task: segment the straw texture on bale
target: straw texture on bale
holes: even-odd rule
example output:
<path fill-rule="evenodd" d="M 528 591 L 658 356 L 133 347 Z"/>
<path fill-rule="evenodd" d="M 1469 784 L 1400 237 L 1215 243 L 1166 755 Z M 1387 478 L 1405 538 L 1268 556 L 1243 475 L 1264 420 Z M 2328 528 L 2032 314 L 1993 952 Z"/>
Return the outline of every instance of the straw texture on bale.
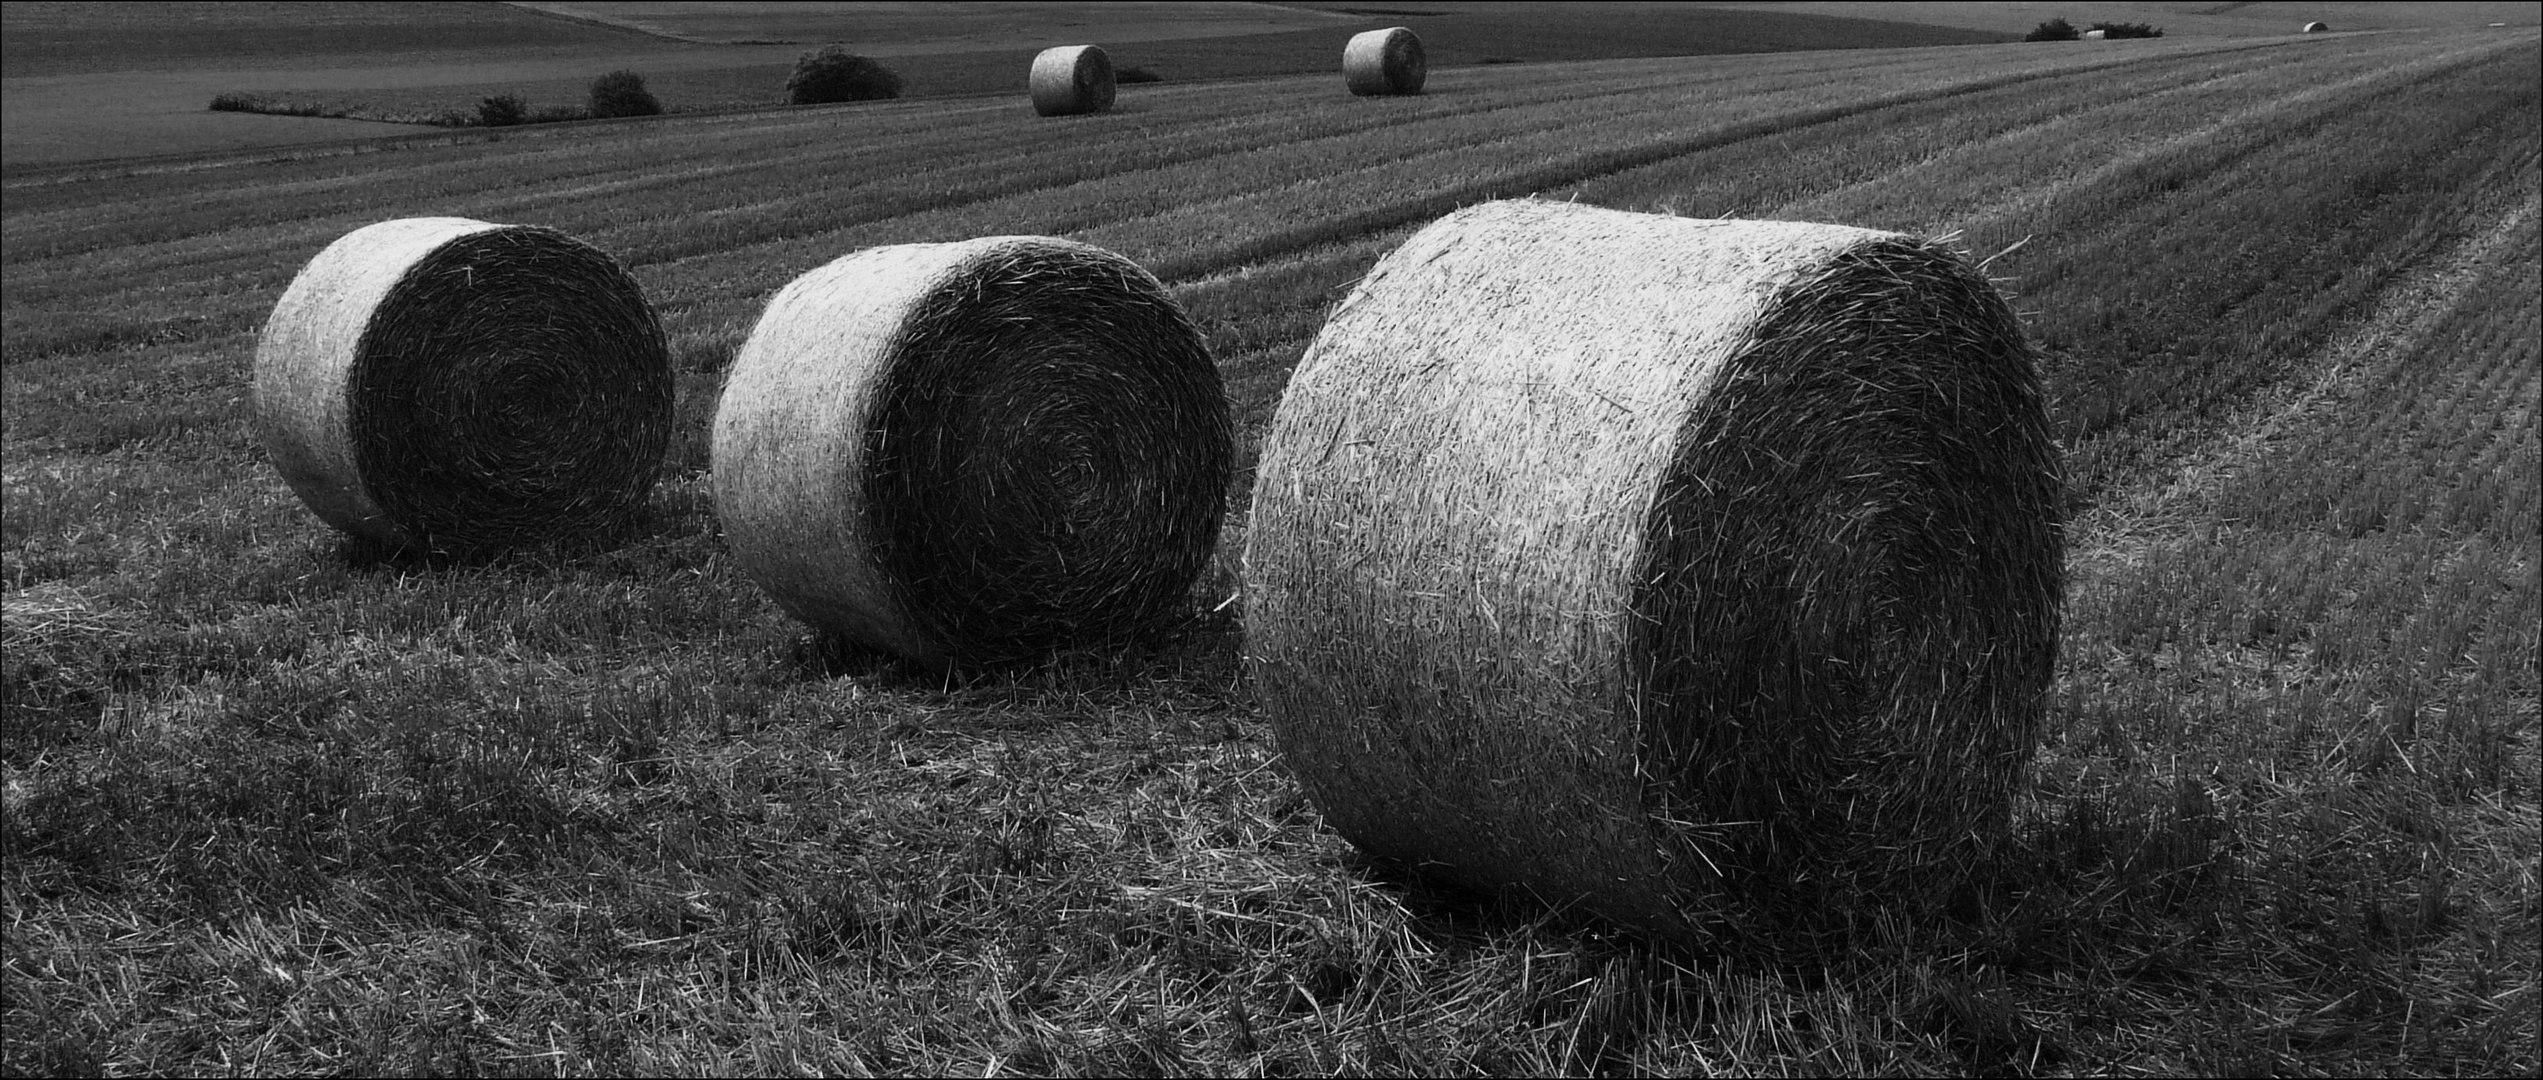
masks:
<path fill-rule="evenodd" d="M 324 520 L 346 533 L 402 547 L 447 552 L 494 549 L 618 527 L 640 509 L 657 475 L 671 429 L 674 391 L 666 339 L 637 282 L 609 255 L 552 229 L 451 218 L 413 218 L 376 223 L 340 237 L 301 270 L 271 314 L 255 354 L 254 390 L 257 427 L 269 455 L 297 495 Z"/>
<path fill-rule="evenodd" d="M 1261 453 L 1245 559 L 1249 666 L 1285 759 L 1331 824 L 1367 851 L 1484 887 L 1534 893 L 1682 940 L 1815 939 L 1820 917 L 1875 893 L 1926 899 L 2000 826 L 2036 733 L 2056 643 L 2061 576 L 2060 474 L 2032 362 L 2012 312 L 1986 279 L 1945 248 L 1903 236 L 1832 225 L 1680 219 L 1527 200 L 1480 204 L 1434 222 L 1380 262 L 1336 310 L 1296 368 Z"/>
<path fill-rule="evenodd" d="M 983 664 L 1029 660 L 1056 650 L 1133 639 L 1175 616 L 1215 545 L 1231 466 L 1230 422 L 1221 380 L 1195 327 L 1151 275 L 1122 256 L 1084 244 L 1041 237 L 995 237 L 956 243 L 875 247 L 800 276 L 773 299 L 735 361 L 713 424 L 713 481 L 719 516 L 736 562 L 792 615 L 850 641 L 928 663 Z"/>
<path fill-rule="evenodd" d="M 1356 96 L 1420 94 L 1426 77 L 1426 63 L 1421 42 L 1412 30 L 1401 26 L 1355 34 L 1347 43 L 1343 60 L 1343 69 L 1347 87 Z"/>
<path fill-rule="evenodd" d="M 1030 96 L 1038 115 L 1051 116 L 1097 113 L 1110 109 L 1117 95 L 1115 74 L 1106 52 L 1099 45 L 1056 46 L 1039 52 L 1032 65 L 1029 81 Z"/>

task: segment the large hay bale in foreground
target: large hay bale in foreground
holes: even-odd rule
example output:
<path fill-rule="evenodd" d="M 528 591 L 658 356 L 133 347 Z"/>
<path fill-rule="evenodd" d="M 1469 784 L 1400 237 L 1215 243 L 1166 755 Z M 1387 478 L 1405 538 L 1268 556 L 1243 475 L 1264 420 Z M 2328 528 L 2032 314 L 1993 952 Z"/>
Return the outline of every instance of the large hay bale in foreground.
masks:
<path fill-rule="evenodd" d="M 383 221 L 346 234 L 313 258 L 285 291 L 265 327 L 255 359 L 254 389 L 258 434 L 294 492 L 325 521 L 350 534 L 400 546 L 443 552 L 492 549 L 617 527 L 638 511 L 656 478 L 671 429 L 674 390 L 664 332 L 634 279 L 607 254 L 552 229 L 449 217 Z"/>
<path fill-rule="evenodd" d="M 1047 48 L 1037 55 L 1030 70 L 1029 90 L 1037 115 L 1050 116 L 1097 113 L 1109 109 L 1115 101 L 1116 79 L 1107 53 L 1097 45 L 1079 45 Z"/>
<path fill-rule="evenodd" d="M 1136 638 L 1176 614 L 1214 547 L 1229 478 L 1231 441 L 1223 384 L 1195 328 L 1154 278 L 1125 258 L 1093 246 L 1042 237 L 996 237 L 957 243 L 879 247 L 849 255 L 800 277 L 776 295 L 736 358 L 713 425 L 714 489 L 728 544 L 740 566 L 794 616 L 860 644 L 930 663 L 992 663 L 1030 659 L 1056 649 Z"/>
<path fill-rule="evenodd" d="M 1426 77 L 1426 61 L 1420 39 L 1408 28 L 1400 26 L 1356 34 L 1348 42 L 1344 53 L 1343 68 L 1347 87 L 1356 96 L 1420 94 Z"/>
<path fill-rule="evenodd" d="M 1367 851 L 1489 888 L 1523 890 L 1682 939 L 1790 939 L 1873 892 L 1930 898 L 2000 824 L 2036 733 L 2057 637 L 2061 558 L 2059 465 L 2030 357 L 2013 313 L 1981 274 L 1943 248 L 1904 236 L 1830 225 L 1676 219 L 1534 200 L 1472 206 L 1431 224 L 1378 264 L 1334 313 L 1295 370 L 1260 457 L 1245 564 L 1249 665 L 1286 760 L 1332 825 Z"/>

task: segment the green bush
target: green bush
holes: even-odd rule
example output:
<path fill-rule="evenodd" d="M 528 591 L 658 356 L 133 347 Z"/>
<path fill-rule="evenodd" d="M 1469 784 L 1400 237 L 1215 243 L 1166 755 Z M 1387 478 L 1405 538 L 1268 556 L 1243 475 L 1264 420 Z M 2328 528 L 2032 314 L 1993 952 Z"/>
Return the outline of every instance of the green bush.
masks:
<path fill-rule="evenodd" d="M 1162 77 L 1153 71 L 1144 67 L 1131 66 L 1117 68 L 1115 72 L 1116 84 L 1145 83 L 1162 82 Z"/>
<path fill-rule="evenodd" d="M 2062 17 L 2056 17 L 2040 23 L 2023 38 L 2027 42 L 2052 41 L 2071 41 L 2080 39 L 2080 31 Z"/>
<path fill-rule="evenodd" d="M 477 109 L 477 122 L 480 126 L 491 127 L 511 126 L 523 123 L 527 117 L 528 107 L 522 99 L 512 95 L 500 95 L 482 99 Z"/>
<path fill-rule="evenodd" d="M 903 82 L 898 74 L 875 60 L 848 52 L 843 46 L 833 44 L 800 58 L 786 85 L 789 103 L 800 105 L 898 98 Z"/>
<path fill-rule="evenodd" d="M 632 71 L 623 69 L 605 74 L 595 79 L 589 90 L 589 112 L 592 118 L 606 118 L 659 115 L 664 111 L 659 102 L 646 88 L 642 76 Z"/>

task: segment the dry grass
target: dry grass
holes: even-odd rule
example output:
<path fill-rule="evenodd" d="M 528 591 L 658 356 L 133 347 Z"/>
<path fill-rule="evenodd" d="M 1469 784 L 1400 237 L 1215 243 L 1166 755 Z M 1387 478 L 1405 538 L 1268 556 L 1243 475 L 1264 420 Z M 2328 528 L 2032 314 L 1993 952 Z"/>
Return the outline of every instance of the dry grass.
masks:
<path fill-rule="evenodd" d="M 1420 39 L 1411 29 L 1401 26 L 1355 34 L 1347 43 L 1343 59 L 1343 71 L 1347 87 L 1355 96 L 1420 94 L 1426 75 L 1426 60 Z"/>
<path fill-rule="evenodd" d="M 767 298 L 797 273 L 862 246 L 1005 232 L 1081 235 L 1159 268 L 1223 362 L 1241 414 L 1264 418 L 1327 310 L 1409 226 L 1499 192 L 1580 190 L 1583 203 L 1875 225 L 1919 236 L 1964 221 L 1981 253 L 2066 221 L 1996 262 L 2055 344 L 2049 380 L 2110 480 L 2069 504 L 2082 524 L 2185 451 L 2242 435 L 2238 393 L 2317 381 L 2308 357 L 2494 194 L 2535 197 L 2537 58 L 2532 34 L 2286 36 L 2276 45 L 2202 55 L 2180 39 L 2095 60 L 2018 46 L 1905 59 L 1843 54 L 1594 67 L 1538 63 L 1460 73 L 1492 85 L 1387 106 L 1334 92 L 1330 32 L 1298 79 L 1152 95 L 1130 141 L 1015 109 L 1011 52 L 1004 104 L 686 121 L 10 181 L 0 593 L 84 608 L 86 626 L 0 612 L 0 661 L 0 1072 L 1074 1075 L 2536 1075 L 2538 946 L 2535 381 L 2453 391 L 2537 367 L 2534 256 L 2462 306 L 2482 318 L 2367 352 L 2391 370 L 2264 441 L 2285 451 L 2218 503 L 2170 507 L 2152 544 L 2071 533 L 2075 550 L 2144 553 L 2076 563 L 2036 785 L 1974 903 L 1930 924 L 1789 965 L 1671 963 L 1597 922 L 1478 902 L 1367 865 L 1281 769 L 1223 620 L 1139 651 L 948 683 L 818 648 L 733 563 L 717 532 L 703 453 L 717 380 Z M 683 347 L 685 466 L 655 488 L 643 539 L 570 559 L 535 550 L 444 568 L 352 558 L 264 465 L 241 400 L 256 327 L 307 256 L 360 223 L 421 212 L 556 225 L 634 264 Z M 858 168 L 879 139 L 904 150 L 887 169 Z M 2488 59 L 2426 64 L 2495 36 Z"/>
<path fill-rule="evenodd" d="M 349 534 L 391 546 L 432 551 L 482 550 L 615 530 L 640 509 L 658 474 L 671 426 L 672 386 L 665 335 L 636 282 L 610 256 L 554 230 L 450 218 L 409 218 L 369 225 L 335 241 L 303 269 L 277 304 L 257 348 L 254 383 L 258 432 L 275 465 L 306 504 L 324 520 Z"/>
<path fill-rule="evenodd" d="M 715 494 L 727 541 L 742 568 L 796 617 L 860 645 L 924 662 L 999 663 L 1139 637 L 1174 619 L 1214 547 L 1230 471 L 1230 420 L 1219 375 L 1192 323 L 1152 276 L 1124 258 L 1091 246 L 1046 238 L 995 237 L 959 243 L 886 246 L 847 256 L 794 281 L 773 300 L 735 362 L 714 422 Z"/>
<path fill-rule="evenodd" d="M 1098 45 L 1048 47 L 1036 56 L 1029 75 L 1029 92 L 1037 114 L 1045 116 L 1088 114 L 1106 111 L 1114 104 L 1116 89 L 1113 67 L 1107 53 Z"/>
<path fill-rule="evenodd" d="M 1524 200 L 1474 207 L 1433 223 L 1371 271 L 1302 357 L 1264 446 L 1246 557 L 1248 620 L 1258 689 L 1290 764 L 1337 829 L 1374 853 L 1482 886 L 1532 892 L 1678 937 L 1750 948 L 1899 902 L 1931 907 L 2003 826 L 2008 796 L 2034 741 L 2055 645 L 2060 575 L 2059 478 L 2031 360 L 2010 311 L 1986 281 L 1939 246 L 1838 226 L 1667 218 Z"/>

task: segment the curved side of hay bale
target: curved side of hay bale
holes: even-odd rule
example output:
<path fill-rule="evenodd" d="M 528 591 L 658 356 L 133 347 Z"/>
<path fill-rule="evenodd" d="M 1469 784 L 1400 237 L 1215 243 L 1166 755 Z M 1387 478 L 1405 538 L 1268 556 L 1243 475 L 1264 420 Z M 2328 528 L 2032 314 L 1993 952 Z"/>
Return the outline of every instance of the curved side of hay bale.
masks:
<path fill-rule="evenodd" d="M 2306 33 L 2317 33 L 2326 32 L 2330 29 L 2326 23 L 2318 21 L 2309 22 L 2303 26 L 2301 32 Z"/>
<path fill-rule="evenodd" d="M 377 542 L 442 551 L 490 549 L 619 526 L 641 506 L 655 479 L 670 432 L 673 390 L 666 339 L 638 284 L 610 256 L 554 230 L 453 218 L 416 218 L 380 222 L 342 236 L 307 264 L 278 301 L 259 341 L 254 378 L 257 429 L 271 459 L 303 502 L 333 527 Z"/>
<path fill-rule="evenodd" d="M 1126 640 L 1151 631 L 1178 611 L 1215 545 L 1233 456 L 1224 387 L 1197 331 L 1156 280 L 1128 259 L 1088 245 L 1042 237 L 995 237 L 957 243 L 887 246 L 854 253 L 799 277 L 773 299 L 735 361 L 713 424 L 714 491 L 727 542 L 740 566 L 794 617 L 863 645 L 929 663 L 997 663 L 1031 659 L 1058 649 Z"/>
<path fill-rule="evenodd" d="M 1115 101 L 1116 83 L 1113 68 L 1105 50 L 1095 45 L 1049 47 L 1036 55 L 1029 77 L 1030 96 L 1038 115 L 1044 116 L 1086 114 L 1107 111 Z"/>
<path fill-rule="evenodd" d="M 1353 94 L 1363 96 L 1420 94 L 1426 77 L 1426 61 L 1422 45 L 1417 35 L 1407 27 L 1399 26 L 1356 34 L 1347 42 L 1343 60 L 1343 70 L 1347 87 Z"/>
<path fill-rule="evenodd" d="M 2035 735 L 2056 637 L 2061 558 L 2058 466 L 2031 360 L 2010 310 L 1984 278 L 1948 252 L 1903 236 L 1829 225 L 1674 219 L 1533 200 L 1472 206 L 1433 223 L 1379 263 L 1329 320 L 1295 371 L 1261 454 L 1245 560 L 1249 665 L 1286 760 L 1332 824 L 1368 851 L 1489 888 L 1521 890 L 1680 938 L 1786 932 L 1874 891 L 1924 896 L 2000 821 Z"/>

